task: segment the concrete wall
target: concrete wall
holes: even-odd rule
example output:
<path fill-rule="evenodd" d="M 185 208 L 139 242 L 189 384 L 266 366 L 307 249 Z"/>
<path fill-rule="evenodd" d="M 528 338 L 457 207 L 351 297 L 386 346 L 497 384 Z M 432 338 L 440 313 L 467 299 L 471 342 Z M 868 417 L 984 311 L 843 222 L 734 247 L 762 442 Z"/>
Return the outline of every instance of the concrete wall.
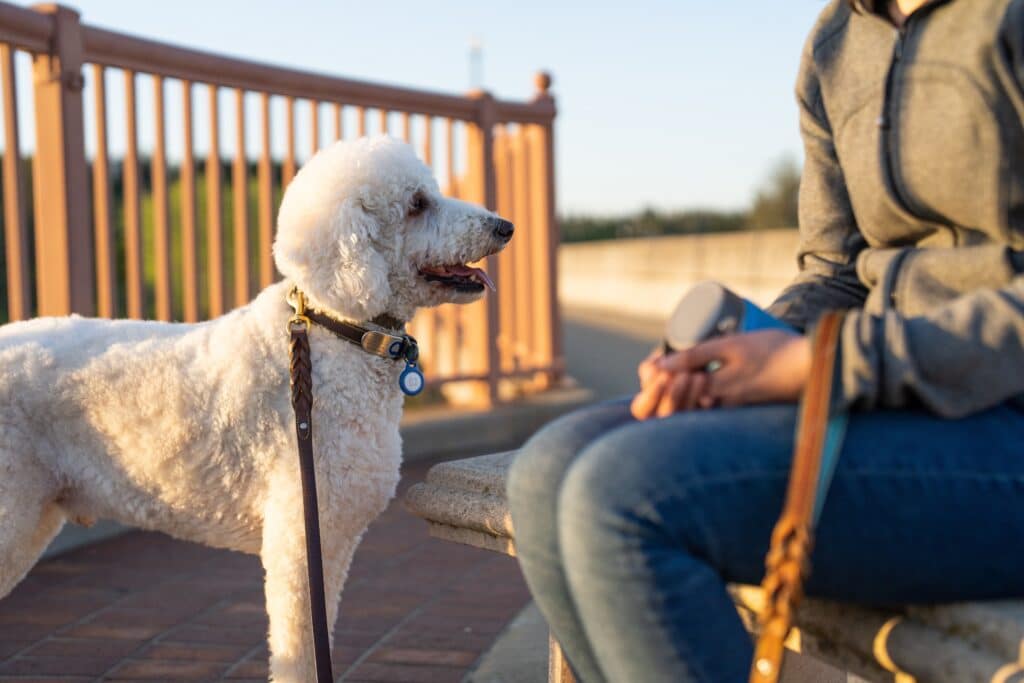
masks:
<path fill-rule="evenodd" d="M 669 315 L 680 298 L 692 285 L 704 280 L 717 280 L 762 306 L 768 304 L 796 273 L 795 257 L 798 237 L 796 230 L 768 230 L 736 233 L 615 240 L 561 245 L 559 252 L 559 299 L 564 306 L 613 313 L 619 312 L 637 317 L 664 319 Z"/>

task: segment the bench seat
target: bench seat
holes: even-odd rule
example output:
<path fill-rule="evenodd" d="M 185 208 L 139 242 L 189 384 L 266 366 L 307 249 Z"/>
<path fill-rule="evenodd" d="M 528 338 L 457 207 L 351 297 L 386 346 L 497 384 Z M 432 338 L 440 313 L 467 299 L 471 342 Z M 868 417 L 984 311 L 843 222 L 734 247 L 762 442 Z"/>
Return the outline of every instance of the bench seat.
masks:
<path fill-rule="evenodd" d="M 799 610 L 798 625 L 787 642 L 791 649 L 838 667 L 846 677 L 836 680 L 907 683 L 1024 683 L 1024 602 L 969 603 L 937 606 L 907 606 L 885 610 L 807 598 Z M 514 556 L 514 534 L 505 493 L 505 478 L 516 452 L 512 451 L 437 464 L 430 470 L 425 481 L 412 487 L 406 494 L 406 503 L 411 511 L 427 521 L 432 536 Z M 753 629 L 753 618 L 763 598 L 758 587 L 734 585 L 730 588 L 742 618 Z M 552 643 L 551 681 L 571 681 L 556 644 Z"/>

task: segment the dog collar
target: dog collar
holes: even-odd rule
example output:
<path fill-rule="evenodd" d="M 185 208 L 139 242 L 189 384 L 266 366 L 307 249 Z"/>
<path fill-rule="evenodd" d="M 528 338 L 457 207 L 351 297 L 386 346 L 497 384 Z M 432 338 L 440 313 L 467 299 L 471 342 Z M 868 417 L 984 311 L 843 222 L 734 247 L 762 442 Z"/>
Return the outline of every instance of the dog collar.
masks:
<path fill-rule="evenodd" d="M 295 324 L 316 324 L 328 330 L 336 336 L 357 346 L 369 354 L 395 361 L 404 361 L 406 366 L 399 378 L 399 386 L 405 395 L 416 396 L 424 388 L 425 380 L 417 365 L 419 354 L 418 344 L 415 338 L 404 332 L 404 323 L 389 316 L 380 316 L 370 321 L 372 328 L 337 318 L 328 313 L 307 306 L 305 295 L 294 286 L 285 299 L 295 312 L 289 323 L 289 327 Z M 400 335 L 387 331 L 384 326 L 400 330 Z"/>

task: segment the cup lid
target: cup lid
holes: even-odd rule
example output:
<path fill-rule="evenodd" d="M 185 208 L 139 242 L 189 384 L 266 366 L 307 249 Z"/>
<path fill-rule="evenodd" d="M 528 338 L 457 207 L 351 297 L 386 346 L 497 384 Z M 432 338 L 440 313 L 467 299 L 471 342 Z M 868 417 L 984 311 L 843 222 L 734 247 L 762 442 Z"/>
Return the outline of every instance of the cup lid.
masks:
<path fill-rule="evenodd" d="M 734 326 L 739 322 L 738 318 L 742 313 L 742 299 L 719 283 L 711 281 L 696 284 L 682 297 L 666 324 L 665 341 L 672 349 L 681 350 L 722 333 L 721 322 L 731 316 L 735 317 Z"/>

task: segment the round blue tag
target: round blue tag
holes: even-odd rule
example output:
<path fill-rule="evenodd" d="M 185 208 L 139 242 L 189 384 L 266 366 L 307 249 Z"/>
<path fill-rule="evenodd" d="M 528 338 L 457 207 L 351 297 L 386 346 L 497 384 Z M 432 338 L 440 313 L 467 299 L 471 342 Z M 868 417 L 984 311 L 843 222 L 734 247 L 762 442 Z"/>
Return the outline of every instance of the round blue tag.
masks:
<path fill-rule="evenodd" d="M 416 396 L 422 391 L 425 385 L 424 376 L 416 365 L 408 364 L 399 377 L 399 386 L 403 393 L 409 396 Z"/>

